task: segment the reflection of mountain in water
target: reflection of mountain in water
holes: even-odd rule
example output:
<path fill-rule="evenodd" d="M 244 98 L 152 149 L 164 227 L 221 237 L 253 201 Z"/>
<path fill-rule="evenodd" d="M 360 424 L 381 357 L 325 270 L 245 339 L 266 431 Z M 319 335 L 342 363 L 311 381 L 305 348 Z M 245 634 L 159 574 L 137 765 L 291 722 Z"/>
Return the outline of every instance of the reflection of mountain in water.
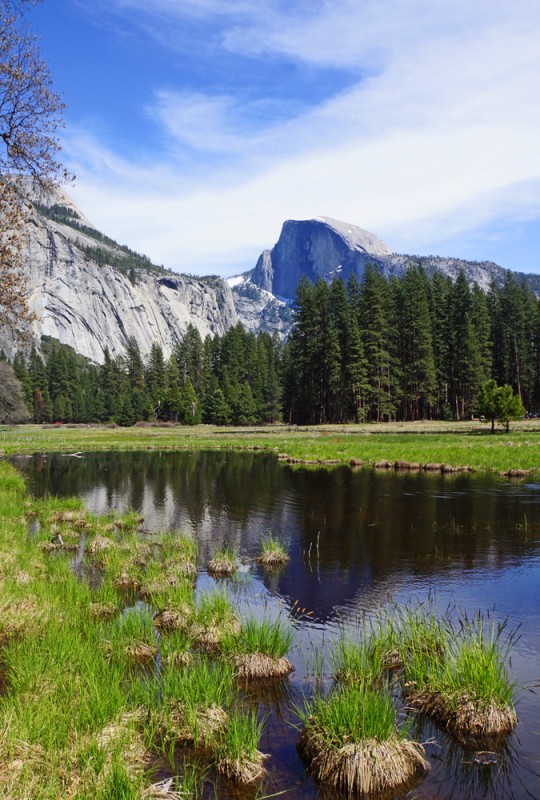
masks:
<path fill-rule="evenodd" d="M 269 454 L 215 452 L 173 453 L 87 453 L 82 460 L 53 454 L 14 461 L 28 475 L 35 494 L 78 495 L 94 513 L 134 508 L 144 516 L 146 528 L 157 530 L 191 529 L 199 538 L 202 564 L 225 542 L 251 557 L 259 551 L 261 536 L 269 530 L 280 533 L 291 549 L 291 563 L 280 575 L 263 577 L 268 587 L 323 620 L 333 615 L 337 606 L 354 605 L 364 608 L 384 601 L 396 585 L 420 577 L 429 580 L 449 571 L 493 572 L 538 550 L 540 527 L 540 493 L 534 485 L 512 484 L 495 477 L 389 474 L 343 467 L 330 472 L 286 467 Z"/>

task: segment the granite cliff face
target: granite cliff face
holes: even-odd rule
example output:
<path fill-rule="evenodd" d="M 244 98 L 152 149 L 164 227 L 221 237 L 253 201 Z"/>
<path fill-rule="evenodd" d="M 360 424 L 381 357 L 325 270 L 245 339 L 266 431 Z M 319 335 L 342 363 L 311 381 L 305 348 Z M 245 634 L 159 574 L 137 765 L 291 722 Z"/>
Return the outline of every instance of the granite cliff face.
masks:
<path fill-rule="evenodd" d="M 149 259 L 119 245 L 95 229 L 63 191 L 56 189 L 53 195 L 36 197 L 29 227 L 27 262 L 30 306 L 37 316 L 32 333 L 36 343 L 44 336 L 54 337 L 97 363 L 103 363 L 105 347 L 113 357 L 123 353 L 129 338 L 134 336 L 144 357 L 148 354 L 153 343 L 159 340 L 167 357 L 190 325 L 195 325 L 203 338 L 209 334 L 222 334 L 240 320 L 249 331 L 277 332 L 282 338 L 288 335 L 292 322 L 291 303 L 302 275 L 315 282 L 319 278 L 330 281 L 338 275 L 347 280 L 352 272 L 360 279 L 367 263 L 377 264 L 385 275 L 402 275 L 411 263 L 420 263 L 429 272 L 439 271 L 454 278 L 463 269 L 468 280 L 487 290 L 493 281 L 502 282 L 505 269 L 490 262 L 474 262 L 434 256 L 412 256 L 395 254 L 376 236 L 356 226 L 323 217 L 302 221 L 285 221 L 278 241 L 272 249 L 263 251 L 253 270 L 225 281 L 216 277 L 195 279 L 152 265 Z M 0 346 L 11 356 L 16 348 L 15 332 L 2 330 L 0 334 Z M 540 296 L 540 276 L 515 274 L 525 280 Z"/>
<path fill-rule="evenodd" d="M 355 226 L 324 217 L 320 217 L 311 220 L 303 221 L 288 221 L 284 223 L 279 240 L 270 253 L 263 257 L 263 267 L 259 271 L 255 270 L 255 283 L 259 278 L 259 274 L 264 273 L 266 278 L 265 287 L 275 295 L 287 298 L 294 297 L 297 284 L 303 275 L 315 282 L 319 277 L 330 279 L 335 275 L 342 274 L 345 278 L 352 272 L 361 275 L 366 264 L 392 255 L 391 250 L 376 236 Z M 270 274 L 272 285 L 270 289 Z"/>
<path fill-rule="evenodd" d="M 375 235 L 356 226 L 324 217 L 318 217 L 310 220 L 285 222 L 278 241 L 272 249 L 263 251 L 253 271 L 244 277 L 244 291 L 250 284 L 289 302 L 294 298 L 299 279 L 304 275 L 314 282 L 319 278 L 330 281 L 338 275 L 347 280 L 352 272 L 361 280 L 366 264 L 377 264 L 385 276 L 402 275 L 411 263 L 421 264 L 430 273 L 438 271 L 455 279 L 462 269 L 470 283 L 475 282 L 486 291 L 494 280 L 498 282 L 503 280 L 506 270 L 492 262 L 473 262 L 460 259 L 431 256 L 400 255 L 394 253 Z M 515 273 L 516 277 L 522 278 L 540 295 L 540 277 Z"/>
<path fill-rule="evenodd" d="M 30 305 L 37 318 L 33 326 L 33 337 L 37 342 L 43 335 L 56 338 L 97 363 L 103 363 L 105 347 L 114 356 L 123 353 L 129 337 L 135 337 L 144 358 L 155 341 L 160 341 L 167 357 L 190 323 L 197 327 L 203 338 L 208 334 L 222 334 L 238 321 L 231 290 L 225 281 L 217 278 L 195 279 L 153 267 L 148 260 L 119 246 L 95 230 L 64 192 L 55 192 L 55 196 L 41 197 L 31 217 L 27 259 Z M 11 351 L 8 332 L 0 344 Z"/>

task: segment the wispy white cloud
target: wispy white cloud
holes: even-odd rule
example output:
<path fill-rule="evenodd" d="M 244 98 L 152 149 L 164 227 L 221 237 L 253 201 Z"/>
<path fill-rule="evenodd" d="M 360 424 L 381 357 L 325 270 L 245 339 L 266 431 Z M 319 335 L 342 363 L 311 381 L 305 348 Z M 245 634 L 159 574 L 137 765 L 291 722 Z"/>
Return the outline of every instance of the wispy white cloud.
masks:
<path fill-rule="evenodd" d="M 128 163 L 87 135 L 65 145 L 80 179 L 77 194 L 84 211 L 103 228 L 172 267 L 195 271 L 251 267 L 263 246 L 272 246 L 284 218 L 303 218 L 322 214 L 351 221 L 382 235 L 395 250 L 435 248 L 437 241 L 467 233 L 503 216 L 530 217 L 540 214 L 540 108 L 536 102 L 540 64 L 540 4 L 531 0 L 438 3 L 433 0 L 415 0 L 316 2 L 292 7 L 278 2 L 198 0 L 155 0 L 151 5 L 135 0 L 110 0 L 116 9 L 159 13 L 177 22 L 189 17 L 218 19 L 221 47 L 260 60 L 271 56 L 327 67 L 340 67 L 358 71 L 358 79 L 345 90 L 316 106 L 307 99 L 299 109 L 286 105 L 276 114 L 264 92 L 257 97 L 158 86 L 145 111 L 152 114 L 166 147 L 136 164 Z"/>

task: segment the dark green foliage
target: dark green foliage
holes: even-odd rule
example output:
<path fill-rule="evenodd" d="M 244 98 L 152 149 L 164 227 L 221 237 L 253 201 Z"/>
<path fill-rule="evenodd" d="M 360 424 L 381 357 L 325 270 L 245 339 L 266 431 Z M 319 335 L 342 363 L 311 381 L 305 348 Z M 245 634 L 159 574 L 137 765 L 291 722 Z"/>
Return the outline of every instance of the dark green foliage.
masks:
<path fill-rule="evenodd" d="M 129 277 L 132 282 L 136 282 L 136 275 L 138 270 L 159 272 L 165 274 L 166 270 L 162 267 L 154 265 L 148 257 L 137 253 L 124 245 L 120 245 L 114 240 L 95 229 L 80 222 L 80 217 L 74 209 L 61 205 L 46 206 L 36 202 L 34 205 L 39 212 L 48 219 L 70 226 L 98 243 L 95 247 L 79 243 L 75 244 L 86 256 L 100 265 L 107 265 L 117 269 Z"/>
<path fill-rule="evenodd" d="M 510 273 L 502 287 L 493 287 L 487 295 L 476 284 L 471 288 L 462 272 L 454 282 L 438 273 L 429 278 L 420 266 L 410 265 L 402 279 L 384 277 L 377 267 L 367 267 L 361 285 L 352 277 L 345 293 L 340 279 L 329 287 L 321 281 L 314 285 L 305 279 L 299 283 L 294 309 L 295 322 L 290 338 L 283 351 L 282 397 L 285 420 L 298 423 L 333 422 L 468 418 L 478 409 L 482 386 L 491 377 L 508 386 L 528 411 L 536 411 L 540 404 L 540 305 L 529 287 L 518 284 Z M 509 398 L 508 402 L 515 419 L 523 413 Z"/>
<path fill-rule="evenodd" d="M 35 422 L 99 422 L 131 425 L 140 421 L 169 421 L 182 424 L 251 425 L 280 421 L 308 424 L 372 421 L 467 418 L 476 413 L 508 425 L 510 421 L 540 408 L 540 304 L 532 291 L 509 274 L 502 287 L 493 286 L 486 295 L 477 285 L 470 288 L 462 272 L 454 283 L 436 272 L 431 278 L 419 267 L 411 264 L 403 278 L 385 278 L 377 267 L 367 267 L 361 284 L 353 275 L 346 286 L 340 278 L 331 284 L 300 280 L 294 307 L 294 325 L 288 341 L 282 344 L 277 334 L 255 334 L 236 324 L 220 338 L 208 336 L 204 341 L 192 324 L 167 360 L 160 343 L 156 342 L 144 359 L 134 338 L 128 339 L 125 352 L 114 359 L 105 349 L 103 366 L 96 366 L 55 340 L 43 338 L 40 354 L 34 347 L 27 357 L 19 352 L 13 360 L 13 372 L 21 383 L 25 401 Z M 489 396 L 489 379 L 496 383 L 496 414 Z"/>

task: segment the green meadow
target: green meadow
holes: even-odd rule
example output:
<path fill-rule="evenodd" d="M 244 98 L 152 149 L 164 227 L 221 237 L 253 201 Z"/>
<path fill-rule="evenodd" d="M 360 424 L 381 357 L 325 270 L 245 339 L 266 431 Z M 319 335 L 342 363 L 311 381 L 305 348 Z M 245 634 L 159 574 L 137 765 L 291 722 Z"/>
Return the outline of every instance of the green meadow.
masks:
<path fill-rule="evenodd" d="M 374 464 L 382 460 L 423 464 L 438 463 L 459 467 L 470 466 L 474 471 L 540 470 L 540 420 L 525 420 L 513 424 L 509 432 L 499 430 L 492 436 L 488 426 L 480 422 L 431 422 L 299 427 L 282 425 L 263 427 L 166 426 L 162 427 L 148 424 L 127 428 L 100 426 L 69 426 L 47 427 L 35 425 L 0 427 L 0 455 L 11 455 L 19 453 L 159 450 L 240 450 L 254 449 L 274 453 L 292 460 L 315 463 L 324 462 L 350 463 L 354 461 Z"/>

